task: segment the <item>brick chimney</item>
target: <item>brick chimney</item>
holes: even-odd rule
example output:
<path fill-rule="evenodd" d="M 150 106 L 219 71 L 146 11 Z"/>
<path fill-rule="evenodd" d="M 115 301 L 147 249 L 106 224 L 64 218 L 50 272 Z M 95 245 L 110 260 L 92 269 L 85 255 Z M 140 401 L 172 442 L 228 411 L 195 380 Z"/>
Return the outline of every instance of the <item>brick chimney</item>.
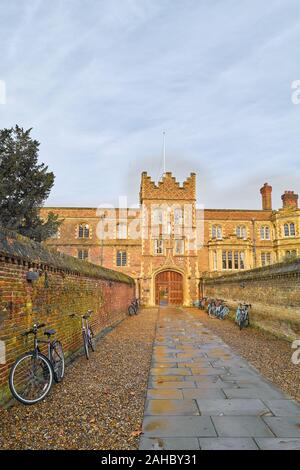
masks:
<path fill-rule="evenodd" d="M 295 194 L 294 191 L 285 191 L 281 198 L 283 202 L 283 208 L 298 208 L 298 194 Z"/>
<path fill-rule="evenodd" d="M 271 186 L 267 183 L 265 183 L 263 187 L 260 190 L 260 192 L 262 196 L 262 209 L 265 210 L 272 210 L 272 186 Z"/>

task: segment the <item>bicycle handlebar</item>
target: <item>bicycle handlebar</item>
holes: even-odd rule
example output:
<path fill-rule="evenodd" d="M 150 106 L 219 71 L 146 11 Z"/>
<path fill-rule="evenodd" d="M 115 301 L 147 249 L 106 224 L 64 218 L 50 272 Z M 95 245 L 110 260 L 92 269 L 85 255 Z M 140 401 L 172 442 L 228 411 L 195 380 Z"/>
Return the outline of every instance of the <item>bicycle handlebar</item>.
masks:
<path fill-rule="evenodd" d="M 34 324 L 32 329 L 29 330 L 21 334 L 21 336 L 27 336 L 31 334 L 35 334 L 37 331 L 37 330 L 42 328 L 46 326 L 46 324 L 44 323 L 41 324 L 37 323 L 38 324 Z"/>
<path fill-rule="evenodd" d="M 69 317 L 73 318 L 75 317 L 82 318 L 86 318 L 90 316 L 93 312 L 92 310 L 88 310 L 86 314 L 82 315 L 80 315 L 75 313 L 69 314 Z"/>

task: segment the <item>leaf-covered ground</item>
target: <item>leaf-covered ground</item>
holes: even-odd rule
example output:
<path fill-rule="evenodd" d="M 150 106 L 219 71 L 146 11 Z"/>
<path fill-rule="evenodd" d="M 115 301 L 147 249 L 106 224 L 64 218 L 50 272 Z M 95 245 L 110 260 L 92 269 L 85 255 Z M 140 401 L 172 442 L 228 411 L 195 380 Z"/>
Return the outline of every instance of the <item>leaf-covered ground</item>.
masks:
<path fill-rule="evenodd" d="M 64 382 L 54 386 L 48 397 L 39 404 L 28 407 L 18 404 L 7 410 L 0 410 L 0 449 L 137 449 L 144 408 L 145 397 L 158 309 L 144 309 L 138 316 L 128 317 L 110 333 L 98 342 L 96 351 L 88 362 L 84 357 L 80 357 L 67 368 Z"/>

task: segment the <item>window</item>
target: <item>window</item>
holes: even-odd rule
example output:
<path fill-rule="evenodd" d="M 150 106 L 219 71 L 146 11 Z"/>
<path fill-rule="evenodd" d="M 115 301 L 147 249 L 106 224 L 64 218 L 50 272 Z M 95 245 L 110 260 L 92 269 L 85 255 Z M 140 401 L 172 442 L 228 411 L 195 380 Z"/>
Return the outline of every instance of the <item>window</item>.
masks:
<path fill-rule="evenodd" d="M 268 226 L 262 226 L 260 230 L 260 236 L 261 240 L 270 240 L 270 227 Z"/>
<path fill-rule="evenodd" d="M 163 253 L 163 240 L 161 239 L 158 239 L 154 240 L 154 253 L 158 255 L 164 254 Z"/>
<path fill-rule="evenodd" d="M 119 266 L 126 266 L 127 264 L 127 252 L 125 251 L 117 251 L 116 261 L 116 265 Z"/>
<path fill-rule="evenodd" d="M 174 223 L 177 225 L 182 225 L 183 219 L 182 209 L 180 208 L 176 208 L 174 211 Z"/>
<path fill-rule="evenodd" d="M 288 223 L 284 224 L 284 236 L 287 237 L 294 237 L 296 235 L 295 224 L 293 223 Z"/>
<path fill-rule="evenodd" d="M 227 253 L 228 252 L 224 251 L 222 253 L 222 269 L 225 270 L 227 269 Z"/>
<path fill-rule="evenodd" d="M 78 258 L 82 260 L 87 260 L 89 256 L 89 252 L 88 249 L 79 249 L 78 252 Z"/>
<path fill-rule="evenodd" d="M 262 266 L 266 266 L 271 264 L 271 253 L 269 252 L 262 252 L 261 255 L 261 264 Z"/>
<path fill-rule="evenodd" d="M 155 225 L 159 225 L 163 223 L 163 213 L 162 209 L 158 208 L 155 208 L 153 212 L 153 222 Z"/>
<path fill-rule="evenodd" d="M 184 240 L 182 239 L 175 239 L 175 254 L 178 255 L 183 255 L 184 253 Z"/>
<path fill-rule="evenodd" d="M 89 238 L 90 234 L 89 224 L 80 224 L 78 230 L 78 238 Z"/>
<path fill-rule="evenodd" d="M 245 269 L 245 254 L 244 252 L 240 252 L 240 269 Z"/>
<path fill-rule="evenodd" d="M 52 239 L 59 239 L 61 234 L 60 228 L 58 228 L 56 232 L 49 237 Z"/>
<path fill-rule="evenodd" d="M 227 253 L 228 269 L 232 269 L 233 268 L 232 257 L 232 251 L 228 251 Z"/>
<path fill-rule="evenodd" d="M 217 251 L 214 251 L 213 254 L 213 270 L 216 271 L 217 271 L 218 267 L 217 258 Z"/>
<path fill-rule="evenodd" d="M 222 255 L 222 269 L 225 270 L 231 270 L 233 269 L 238 270 L 245 269 L 245 254 L 244 252 L 234 251 L 234 252 L 230 250 L 229 251 L 223 250 Z"/>
<path fill-rule="evenodd" d="M 246 227 L 244 226 L 238 226 L 236 229 L 236 233 L 237 237 L 242 239 L 246 239 L 247 234 Z"/>
<path fill-rule="evenodd" d="M 212 228 L 212 238 L 215 239 L 222 239 L 222 227 L 218 225 L 213 225 Z"/>
<path fill-rule="evenodd" d="M 240 252 L 236 251 L 234 253 L 234 269 L 239 269 L 239 253 Z"/>
<path fill-rule="evenodd" d="M 118 239 L 126 239 L 127 237 L 127 224 L 124 222 L 122 222 L 118 224 Z"/>
<path fill-rule="evenodd" d="M 285 253 L 286 256 L 289 257 L 293 258 L 297 256 L 297 250 L 287 250 Z"/>

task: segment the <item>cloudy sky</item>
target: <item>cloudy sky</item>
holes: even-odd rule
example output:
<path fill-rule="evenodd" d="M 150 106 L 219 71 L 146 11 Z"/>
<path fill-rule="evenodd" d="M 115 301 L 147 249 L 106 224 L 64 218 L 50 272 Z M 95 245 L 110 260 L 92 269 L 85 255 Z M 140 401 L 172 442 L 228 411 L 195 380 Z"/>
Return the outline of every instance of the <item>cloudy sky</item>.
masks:
<path fill-rule="evenodd" d="M 291 82 L 299 79 L 300 7 L 298 0 L 118 0 L 0 0 L 0 79 L 6 83 L 6 104 L 0 104 L 0 127 L 11 127 L 17 123 L 26 128 L 33 127 L 32 135 L 41 141 L 40 158 L 56 175 L 55 187 L 46 205 L 65 206 L 95 206 L 105 203 L 118 204 L 118 195 L 128 195 L 130 205 L 137 202 L 141 171 L 146 170 L 157 180 L 162 172 L 162 131 L 167 132 L 167 167 L 181 182 L 192 170 L 198 174 L 198 202 L 210 208 L 260 208 L 259 188 L 266 180 L 274 186 L 274 206 L 278 207 L 283 189 L 300 190 L 300 106 L 291 102 Z"/>

